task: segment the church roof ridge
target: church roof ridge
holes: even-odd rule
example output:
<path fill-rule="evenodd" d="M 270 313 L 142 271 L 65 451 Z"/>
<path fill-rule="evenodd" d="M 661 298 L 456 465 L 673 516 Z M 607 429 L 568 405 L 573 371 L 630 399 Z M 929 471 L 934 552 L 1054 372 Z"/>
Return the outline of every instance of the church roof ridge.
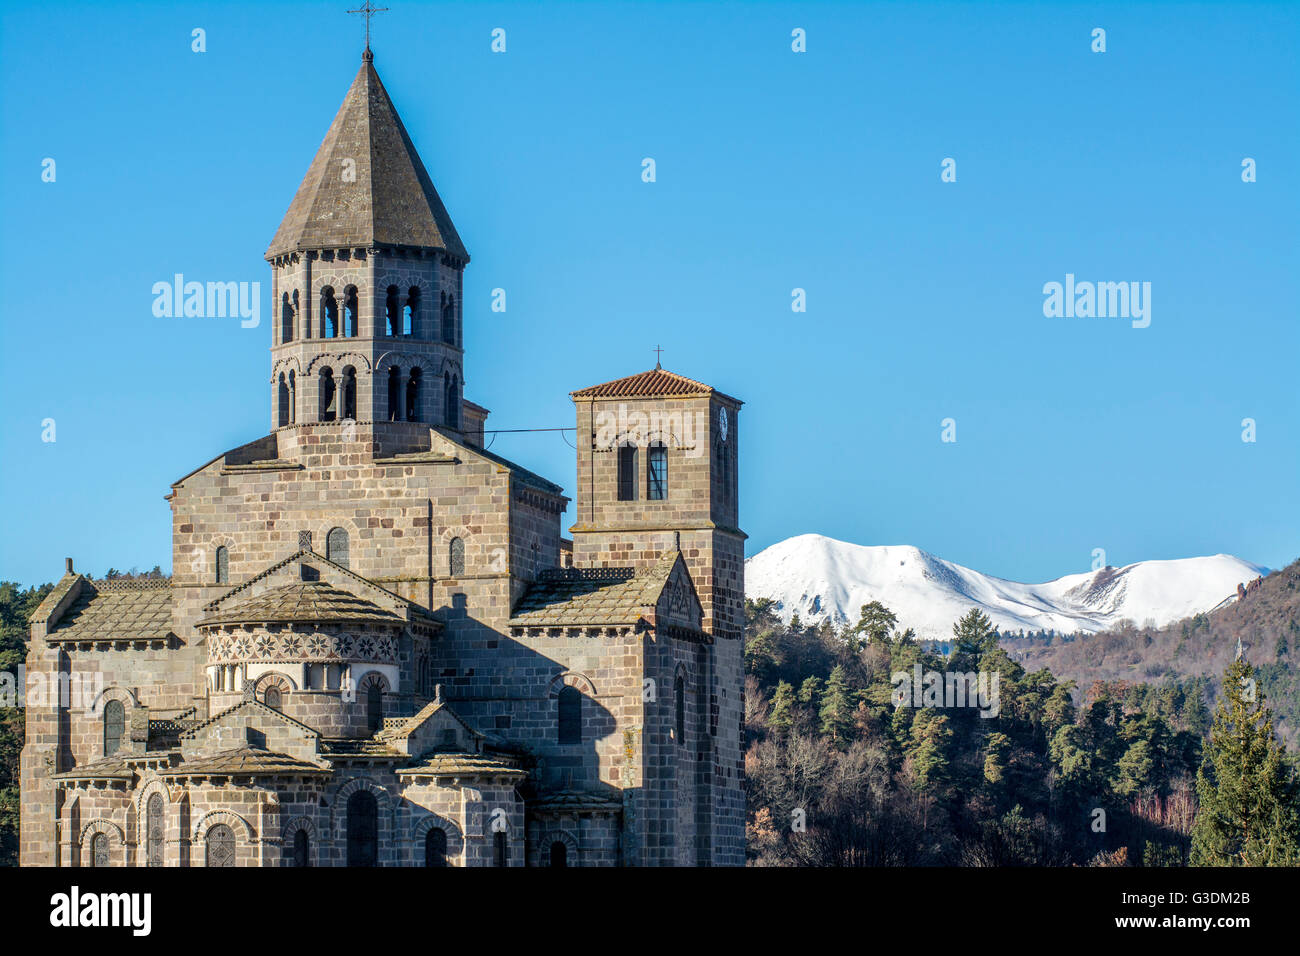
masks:
<path fill-rule="evenodd" d="M 466 263 L 470 258 L 370 58 L 365 58 L 266 252 L 266 259 L 306 250 L 384 246 L 442 250 Z"/>
<path fill-rule="evenodd" d="M 657 366 L 652 369 L 632 375 L 577 390 L 570 393 L 572 399 L 635 397 L 692 397 L 715 396 L 738 405 L 742 404 L 739 400 L 731 397 L 706 384 Z"/>

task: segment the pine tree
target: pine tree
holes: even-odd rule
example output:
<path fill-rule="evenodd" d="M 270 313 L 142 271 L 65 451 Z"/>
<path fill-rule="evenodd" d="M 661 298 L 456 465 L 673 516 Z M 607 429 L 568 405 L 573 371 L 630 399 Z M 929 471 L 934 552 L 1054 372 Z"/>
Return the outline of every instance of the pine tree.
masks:
<path fill-rule="evenodd" d="M 863 635 L 868 643 L 888 643 L 890 633 L 897 624 L 898 620 L 891 610 L 880 602 L 875 600 L 861 607 L 859 621 L 854 629 L 854 633 Z"/>
<path fill-rule="evenodd" d="M 971 656 L 976 662 L 985 653 L 997 648 L 997 633 L 990 619 L 976 607 L 972 609 L 953 626 L 955 641 L 952 653 L 952 658 Z"/>
<path fill-rule="evenodd" d="M 843 746 L 850 738 L 853 730 L 855 714 L 851 697 L 845 678 L 844 670 L 841 665 L 836 665 L 832 670 L 823 696 L 819 715 L 821 719 L 821 733 L 830 737 L 836 746 Z"/>
<path fill-rule="evenodd" d="M 1244 660 L 1236 660 L 1226 670 L 1219 701 L 1197 781 L 1199 808 L 1192 833 L 1191 864 L 1199 866 L 1256 865 L 1300 865 L 1300 800 L 1294 775 L 1274 734 L 1272 715 L 1254 681 L 1254 669 Z"/>
<path fill-rule="evenodd" d="M 792 685 L 784 681 L 780 681 L 774 693 L 772 709 L 768 721 L 769 727 L 780 733 L 788 733 L 793 726 L 794 718 L 795 695 Z"/>

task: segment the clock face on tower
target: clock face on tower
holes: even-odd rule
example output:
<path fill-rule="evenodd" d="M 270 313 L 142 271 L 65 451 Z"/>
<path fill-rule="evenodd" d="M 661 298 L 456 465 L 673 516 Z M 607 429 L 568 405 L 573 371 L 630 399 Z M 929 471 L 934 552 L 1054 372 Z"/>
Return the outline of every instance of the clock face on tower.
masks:
<path fill-rule="evenodd" d="M 720 408 L 718 414 L 718 425 L 720 440 L 724 442 L 728 439 L 728 431 L 729 425 L 727 412 L 725 408 Z"/>

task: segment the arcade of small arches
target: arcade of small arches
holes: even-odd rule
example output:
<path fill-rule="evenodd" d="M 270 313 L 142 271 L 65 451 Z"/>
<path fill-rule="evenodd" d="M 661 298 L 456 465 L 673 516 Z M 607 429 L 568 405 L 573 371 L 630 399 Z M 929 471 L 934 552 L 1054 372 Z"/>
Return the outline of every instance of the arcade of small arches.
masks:
<path fill-rule="evenodd" d="M 441 291 L 434 315 L 426 316 L 422 310 L 422 294 L 419 286 L 412 285 L 404 289 L 394 283 L 385 288 L 382 321 L 375 324 L 375 336 L 402 337 L 441 342 L 455 347 L 459 346 L 459 314 L 455 294 Z M 326 285 L 320 290 L 317 326 L 302 316 L 300 294 L 297 289 L 281 293 L 278 345 L 288 344 L 298 339 L 356 338 L 361 334 L 360 309 L 361 298 L 357 285 L 349 284 L 338 293 L 333 285 Z M 434 328 L 425 327 L 431 319 Z"/>
<path fill-rule="evenodd" d="M 395 361 L 371 377 L 383 382 L 385 401 L 376 410 L 378 420 L 418 422 L 427 420 L 422 408 L 426 375 L 421 363 L 413 363 L 405 370 Z M 312 371 L 318 379 L 314 422 L 329 422 L 358 419 L 358 372 L 354 364 L 344 365 L 337 374 L 333 365 L 325 364 Z M 278 372 L 275 380 L 277 428 L 299 423 L 299 376 L 297 370 L 291 367 Z M 448 368 L 441 375 L 442 403 L 441 426 L 456 430 L 461 428 L 461 402 L 462 384 L 458 371 Z"/>

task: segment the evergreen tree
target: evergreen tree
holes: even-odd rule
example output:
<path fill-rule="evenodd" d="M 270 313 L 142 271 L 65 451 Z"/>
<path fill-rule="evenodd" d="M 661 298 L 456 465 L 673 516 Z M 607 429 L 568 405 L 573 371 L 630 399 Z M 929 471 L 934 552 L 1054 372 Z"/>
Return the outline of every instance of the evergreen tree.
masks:
<path fill-rule="evenodd" d="M 772 710 L 768 719 L 769 726 L 780 733 L 788 733 L 793 726 L 794 718 L 795 696 L 793 688 L 788 682 L 780 681 L 774 693 Z"/>
<path fill-rule="evenodd" d="M 954 660 L 963 657 L 972 658 L 976 661 L 984 654 L 997 648 L 997 633 L 989 618 L 977 608 L 972 609 L 952 626 L 955 642 L 952 653 Z"/>
<path fill-rule="evenodd" d="M 1199 866 L 1300 865 L 1300 811 L 1295 776 L 1274 736 L 1272 712 L 1264 706 L 1264 697 L 1255 684 L 1253 667 L 1243 660 L 1234 661 L 1227 669 L 1197 782 L 1199 809 L 1192 833 L 1191 864 Z"/>
<path fill-rule="evenodd" d="M 898 622 L 897 617 L 881 602 L 873 601 L 861 607 L 859 620 L 854 629 L 855 633 L 862 635 L 868 643 L 888 643 L 891 632 Z"/>
<path fill-rule="evenodd" d="M 821 733 L 830 737 L 835 746 L 842 747 L 850 739 L 854 726 L 855 710 L 846 681 L 843 667 L 837 664 L 831 671 L 822 700 L 819 715 L 821 719 Z"/>

